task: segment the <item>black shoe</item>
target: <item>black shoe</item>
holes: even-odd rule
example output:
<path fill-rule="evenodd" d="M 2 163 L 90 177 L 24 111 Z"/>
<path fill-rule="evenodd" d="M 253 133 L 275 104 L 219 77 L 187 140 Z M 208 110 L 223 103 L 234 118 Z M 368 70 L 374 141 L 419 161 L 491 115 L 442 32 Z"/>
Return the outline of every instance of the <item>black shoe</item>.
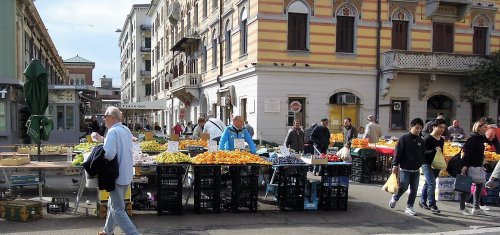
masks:
<path fill-rule="evenodd" d="M 431 208 L 424 202 L 419 202 L 419 206 L 424 209 L 428 210 Z"/>
<path fill-rule="evenodd" d="M 438 214 L 436 213 L 441 213 L 441 212 L 436 205 L 432 205 L 430 208 L 430 211 L 433 213 Z"/>

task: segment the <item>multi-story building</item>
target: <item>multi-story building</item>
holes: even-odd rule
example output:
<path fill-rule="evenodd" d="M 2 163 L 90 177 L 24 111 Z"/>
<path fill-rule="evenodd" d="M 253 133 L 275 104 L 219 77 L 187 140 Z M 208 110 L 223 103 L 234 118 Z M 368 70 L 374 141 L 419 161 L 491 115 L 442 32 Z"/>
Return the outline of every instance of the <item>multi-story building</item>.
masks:
<path fill-rule="evenodd" d="M 29 142 L 29 138 L 26 133 L 25 123 L 29 117 L 29 112 L 24 102 L 24 96 L 22 91 L 22 87 L 27 78 L 22 74 L 32 59 L 39 59 L 46 70 L 48 75 L 48 84 L 53 86 L 65 84 L 68 78 L 68 73 L 62 61 L 32 0 L 24 1 L 12 1 L 0 1 L 0 62 L 0 105 L 0 145 L 5 146 L 20 143 L 25 143 Z M 49 106 L 47 115 L 54 120 L 53 112 L 49 112 L 53 106 Z"/>
<path fill-rule="evenodd" d="M 151 61 L 150 57 L 151 43 L 151 19 L 146 14 L 150 4 L 134 4 L 126 19 L 120 35 L 119 46 L 121 50 L 121 61 L 120 66 L 122 86 L 121 87 L 123 104 L 148 101 L 151 94 Z"/>
<path fill-rule="evenodd" d="M 364 125 L 366 116 L 376 114 L 385 135 L 400 135 L 406 131 L 410 119 L 417 117 L 428 119 L 435 117 L 438 112 L 443 112 L 448 120 L 459 119 L 466 128 L 480 116 L 498 116 L 498 101 L 485 98 L 477 104 L 469 104 L 461 96 L 463 89 L 460 80 L 480 57 L 500 48 L 500 33 L 495 26 L 498 13 L 497 1 L 384 0 L 378 1 L 345 0 L 333 1 L 288 0 L 284 1 L 271 0 L 252 2 L 248 0 L 232 1 L 180 1 L 152 0 L 148 14 L 152 17 L 152 61 L 153 67 L 152 98 L 164 97 L 167 102 L 167 108 L 157 121 L 165 122 L 169 128 L 176 122 L 194 120 L 210 111 L 229 124 L 231 115 L 241 115 L 255 127 L 257 133 L 265 139 L 280 142 L 295 119 L 299 119 L 306 126 L 325 117 L 330 118 L 330 129 L 338 133 L 345 117 L 350 117 L 355 125 Z"/>
<path fill-rule="evenodd" d="M 96 98 L 100 100 L 101 100 L 101 113 L 104 114 L 106 110 L 109 106 L 114 106 L 119 107 L 121 103 L 121 91 L 120 93 L 121 88 L 113 87 L 113 85 L 112 78 L 109 78 L 104 75 L 100 80 L 100 87 L 96 87 Z"/>
<path fill-rule="evenodd" d="M 92 74 L 95 67 L 95 62 L 90 61 L 78 55 L 77 56 L 64 60 L 64 64 L 69 72 L 69 85 L 94 85 Z"/>

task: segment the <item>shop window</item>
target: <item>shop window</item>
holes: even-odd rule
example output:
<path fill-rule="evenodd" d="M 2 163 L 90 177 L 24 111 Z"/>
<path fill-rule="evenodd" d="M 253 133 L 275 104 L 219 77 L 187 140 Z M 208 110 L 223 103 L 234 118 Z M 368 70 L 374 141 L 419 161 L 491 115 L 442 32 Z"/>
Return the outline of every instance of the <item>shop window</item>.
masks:
<path fill-rule="evenodd" d="M 453 53 L 453 45 L 454 39 L 453 41 L 454 33 L 454 24 L 450 23 L 444 23 L 434 22 L 433 25 L 433 52 L 444 52 Z"/>
<path fill-rule="evenodd" d="M 391 125 L 391 130 L 406 130 L 408 125 L 408 101 L 406 100 L 392 100 L 391 105 L 391 120 L 390 127 Z"/>
<path fill-rule="evenodd" d="M 305 127 L 306 120 L 305 119 L 306 115 L 305 112 L 306 102 L 306 98 L 304 97 L 289 97 L 288 100 L 288 108 L 287 125 L 289 126 L 293 126 L 293 122 L 297 119 L 297 120 L 301 121 L 303 127 Z"/>
<path fill-rule="evenodd" d="M 0 132 L 7 132 L 7 128 L 6 130 L 7 124 L 7 117 L 6 102 L 4 101 L 0 101 Z"/>

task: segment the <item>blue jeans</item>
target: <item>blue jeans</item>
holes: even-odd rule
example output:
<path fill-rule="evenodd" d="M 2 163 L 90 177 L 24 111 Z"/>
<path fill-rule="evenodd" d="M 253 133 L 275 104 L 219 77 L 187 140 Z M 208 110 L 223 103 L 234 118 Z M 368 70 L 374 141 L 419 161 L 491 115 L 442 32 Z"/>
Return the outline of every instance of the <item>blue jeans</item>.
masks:
<path fill-rule="evenodd" d="M 398 193 L 393 196 L 394 201 L 398 201 L 403 194 L 407 191 L 408 187 L 410 187 L 410 193 L 408 197 L 407 206 L 409 207 L 413 207 L 416 197 L 418 188 L 419 178 L 420 174 L 419 171 L 415 172 L 411 172 L 400 170 L 399 173 L 399 184 L 400 184 L 399 188 Z"/>
<path fill-rule="evenodd" d="M 124 201 L 126 190 L 128 189 L 128 185 L 121 185 L 115 184 L 115 190 L 108 193 L 110 194 L 108 204 L 108 208 L 105 226 L 103 231 L 107 234 L 114 234 L 114 228 L 118 225 L 125 234 L 130 235 L 134 235 L 138 234 L 138 233 L 136 228 L 125 211 L 125 205 Z"/>
<path fill-rule="evenodd" d="M 422 167 L 423 172 L 425 177 L 426 178 L 425 183 L 422 189 L 422 192 L 420 200 L 421 203 L 426 203 L 427 199 L 429 203 L 429 206 L 432 206 L 436 204 L 435 196 L 436 180 L 436 179 L 439 175 L 440 170 L 431 168 L 431 166 L 427 164 L 423 164 Z"/>

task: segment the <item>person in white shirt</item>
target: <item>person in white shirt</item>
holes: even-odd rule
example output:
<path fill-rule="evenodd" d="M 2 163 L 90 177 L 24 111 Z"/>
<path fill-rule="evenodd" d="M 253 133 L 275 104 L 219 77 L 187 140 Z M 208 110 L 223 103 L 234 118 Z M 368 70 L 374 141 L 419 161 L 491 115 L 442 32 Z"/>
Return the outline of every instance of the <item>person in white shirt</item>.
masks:
<path fill-rule="evenodd" d="M 210 139 L 219 142 L 221 136 L 226 126 L 220 119 L 216 118 L 215 119 L 211 113 L 210 113 L 207 115 L 208 119 L 204 126 L 204 132 L 209 133 L 210 135 Z"/>
<path fill-rule="evenodd" d="M 105 158 L 111 160 L 118 157 L 119 175 L 115 182 L 115 190 L 110 192 L 110 197 L 108 203 L 108 212 L 103 232 L 99 232 L 98 234 L 114 234 L 114 228 L 118 225 L 124 233 L 133 235 L 138 234 L 136 227 L 132 222 L 125 211 L 125 205 L 124 200 L 126 191 L 131 183 L 133 176 L 133 166 L 132 135 L 129 129 L 120 122 L 122 115 L 120 111 L 117 107 L 111 106 L 107 108 L 107 109 L 103 118 L 106 126 L 108 129 L 104 142 Z M 102 140 L 102 135 L 97 137 Z"/>
<path fill-rule="evenodd" d="M 206 122 L 204 118 L 200 117 L 199 119 L 198 117 L 198 122 L 193 132 L 192 139 L 199 139 L 204 130 L 204 126 Z"/>

